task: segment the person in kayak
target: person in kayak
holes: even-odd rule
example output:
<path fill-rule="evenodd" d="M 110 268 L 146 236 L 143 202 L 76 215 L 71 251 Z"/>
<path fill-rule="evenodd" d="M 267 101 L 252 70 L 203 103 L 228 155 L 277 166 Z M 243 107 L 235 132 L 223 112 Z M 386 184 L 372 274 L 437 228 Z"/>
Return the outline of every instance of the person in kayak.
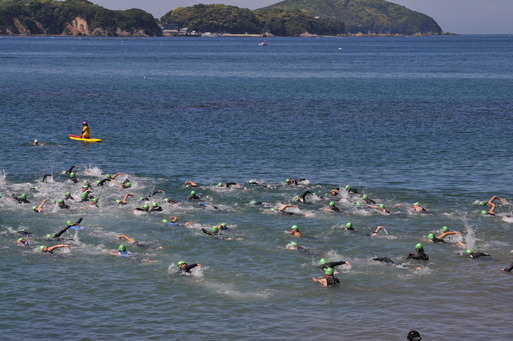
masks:
<path fill-rule="evenodd" d="M 83 126 L 81 134 L 81 138 L 89 139 L 90 137 L 90 132 L 88 124 L 85 120 L 83 123 Z"/>

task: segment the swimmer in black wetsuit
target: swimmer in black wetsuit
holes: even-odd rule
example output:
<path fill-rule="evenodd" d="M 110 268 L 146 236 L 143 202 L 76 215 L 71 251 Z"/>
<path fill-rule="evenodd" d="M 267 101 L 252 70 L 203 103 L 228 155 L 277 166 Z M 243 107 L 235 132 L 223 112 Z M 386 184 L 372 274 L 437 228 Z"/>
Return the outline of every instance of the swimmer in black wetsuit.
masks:
<path fill-rule="evenodd" d="M 286 184 L 289 185 L 307 185 L 309 184 L 309 180 L 307 179 L 286 179 Z"/>
<path fill-rule="evenodd" d="M 196 193 L 196 191 L 191 191 L 189 196 L 188 196 L 187 200 L 191 201 L 192 200 L 200 200 L 200 198 Z"/>
<path fill-rule="evenodd" d="M 155 195 L 159 193 L 164 193 L 164 191 L 160 190 L 156 190 L 158 191 L 155 191 L 146 197 L 142 197 L 141 196 L 140 201 L 147 201 L 151 199 L 148 199 Z"/>
<path fill-rule="evenodd" d="M 328 268 L 334 268 L 337 266 L 347 264 L 348 266 L 352 266 L 351 265 L 350 263 L 345 261 L 333 262 L 327 262 L 326 258 L 321 258 L 319 261 L 319 265 L 322 270 L 324 271 Z"/>
<path fill-rule="evenodd" d="M 212 229 L 212 231 L 210 232 L 203 228 L 201 228 L 201 230 L 202 232 L 211 236 L 218 236 L 218 237 L 222 236 L 219 232 L 219 227 L 217 226 L 213 226 Z"/>
<path fill-rule="evenodd" d="M 295 242 L 290 242 L 287 246 L 286 248 L 291 250 L 295 250 L 306 253 L 312 256 L 317 256 L 318 254 L 317 252 L 313 251 L 309 248 L 299 245 Z"/>
<path fill-rule="evenodd" d="M 327 268 L 325 271 L 325 278 L 319 277 L 321 278 L 312 278 L 312 280 L 318 282 L 322 285 L 326 287 L 333 286 L 340 284 L 340 282 L 338 278 L 334 277 L 334 269 L 332 268 Z"/>
<path fill-rule="evenodd" d="M 30 233 L 27 229 L 23 229 L 18 231 L 15 233 L 22 235 L 32 235 L 32 233 Z"/>
<path fill-rule="evenodd" d="M 82 222 L 83 218 L 82 216 L 78 221 L 74 223 L 70 220 L 66 222 L 67 226 L 65 228 L 53 235 L 49 234 L 46 235 L 46 239 L 57 240 L 62 240 L 60 237 L 68 230 L 73 226 L 77 226 Z"/>
<path fill-rule="evenodd" d="M 71 166 L 67 171 L 63 171 L 62 174 L 64 174 L 68 175 L 72 173 L 74 168 L 76 168 L 78 171 L 78 166 Z"/>
<path fill-rule="evenodd" d="M 409 254 L 406 259 L 424 260 L 426 261 L 430 259 L 429 258 L 427 254 L 425 254 L 422 243 L 417 243 L 415 247 L 417 254 L 413 253 L 409 253 Z"/>
<path fill-rule="evenodd" d="M 18 197 L 14 194 L 11 194 L 11 195 L 14 199 L 18 201 L 19 204 L 27 203 L 31 203 L 27 200 L 27 195 L 24 193 L 22 193 L 20 197 Z"/>
<path fill-rule="evenodd" d="M 86 202 L 90 201 L 91 196 L 90 198 L 91 191 L 88 191 L 86 190 L 81 193 L 81 201 L 79 202 Z M 84 187 L 83 189 L 85 189 Z"/>
<path fill-rule="evenodd" d="M 64 209 L 68 209 L 71 207 L 65 203 L 64 199 L 60 199 L 59 198 L 58 203 L 59 208 Z"/>
<path fill-rule="evenodd" d="M 68 199 L 75 200 L 71 195 L 71 191 L 70 193 L 69 191 L 65 193 L 65 198 L 63 199 Z"/>
<path fill-rule="evenodd" d="M 76 174 L 75 172 L 71 172 L 69 175 L 69 180 L 68 178 L 67 182 L 77 183 L 80 182 L 80 179 L 76 178 Z"/>
<path fill-rule="evenodd" d="M 323 208 L 322 210 L 326 211 L 341 212 L 341 210 L 337 207 L 335 206 L 335 202 L 331 201 L 333 202 L 330 202 L 327 208 Z"/>
<path fill-rule="evenodd" d="M 390 213 L 386 208 L 384 204 L 380 204 L 379 206 L 369 205 L 368 205 L 369 207 L 377 209 L 385 213 Z"/>
<path fill-rule="evenodd" d="M 339 193 L 340 189 L 338 187 L 330 191 L 330 194 L 333 196 L 337 196 Z"/>
<path fill-rule="evenodd" d="M 296 205 L 287 204 L 285 205 L 284 205 L 279 208 L 278 209 L 279 212 L 289 215 L 297 214 L 298 213 L 287 211 L 285 210 L 288 208 L 296 208 L 297 210 L 298 206 Z"/>
<path fill-rule="evenodd" d="M 51 174 L 45 174 L 42 179 L 41 182 L 44 183 L 47 178 L 50 177 L 53 179 L 55 177 Z"/>
<path fill-rule="evenodd" d="M 509 267 L 505 268 L 501 268 L 501 270 L 507 272 L 511 272 L 513 269 L 513 263 L 511 263 Z"/>
<path fill-rule="evenodd" d="M 177 201 L 171 198 L 166 197 L 166 198 L 163 199 L 164 203 L 176 205 L 177 205 L 181 204 Z"/>
<path fill-rule="evenodd" d="M 374 200 L 370 199 L 369 199 L 368 195 L 363 195 L 362 199 L 365 203 L 370 204 L 376 204 L 376 202 Z"/>
<path fill-rule="evenodd" d="M 124 180 L 123 180 L 119 187 L 119 188 L 123 188 L 125 189 L 130 188 L 132 184 L 131 183 L 128 178 Z"/>
<path fill-rule="evenodd" d="M 180 272 L 184 274 L 186 273 L 190 273 L 190 270 L 196 267 L 202 267 L 202 265 L 198 263 L 194 263 L 189 265 L 184 261 L 179 261 L 177 264 L 178 267 Z"/>
<path fill-rule="evenodd" d="M 360 194 L 360 193 L 357 189 L 351 188 L 351 186 L 350 185 L 346 185 L 345 188 L 345 190 L 349 193 Z"/>
<path fill-rule="evenodd" d="M 125 173 L 117 172 L 119 173 L 113 174 L 115 175 L 107 174 L 105 179 L 98 181 L 97 182 L 97 186 L 103 186 L 107 181 L 111 182 L 118 176 Z"/>
<path fill-rule="evenodd" d="M 20 246 L 29 246 L 29 244 L 27 240 L 23 238 L 19 238 L 17 241 L 17 245 Z"/>
<path fill-rule="evenodd" d="M 414 265 L 407 263 L 398 263 L 387 257 L 377 257 L 379 258 L 375 258 L 371 259 L 374 261 L 378 261 L 397 266 L 412 268 L 416 270 L 419 270 L 423 268 L 419 267 L 415 267 Z"/>
<path fill-rule="evenodd" d="M 472 250 L 468 249 L 467 249 L 464 254 L 469 256 L 471 258 L 476 259 L 482 257 L 490 256 L 490 255 L 485 253 L 479 252 L 473 252 Z"/>
<path fill-rule="evenodd" d="M 313 194 L 309 191 L 305 191 L 302 195 L 298 196 L 298 195 L 295 196 L 294 201 L 306 203 L 307 202 L 306 197 L 309 194 Z"/>
<path fill-rule="evenodd" d="M 450 232 L 448 227 L 443 225 L 442 230 L 443 233 L 436 237 L 433 233 L 428 234 L 427 239 L 433 242 L 434 243 L 442 243 L 446 244 L 446 242 L 444 238 L 449 235 L 461 235 L 461 233 L 459 232 L 451 231 Z M 465 247 L 466 245 L 460 241 L 454 244 L 457 245 Z"/>
<path fill-rule="evenodd" d="M 132 213 L 137 210 L 138 211 L 143 211 L 147 213 L 149 213 L 150 206 L 148 204 L 144 204 L 142 208 L 138 208 L 132 209 Z"/>
<path fill-rule="evenodd" d="M 267 184 L 263 183 L 258 183 L 257 181 L 251 180 L 247 182 L 247 184 L 257 186 L 269 188 L 271 188 L 271 186 Z"/>
<path fill-rule="evenodd" d="M 53 254 L 53 252 L 55 249 L 62 248 L 70 248 L 70 246 L 65 244 L 59 244 L 61 245 L 57 245 L 50 247 L 46 247 L 45 245 L 41 245 L 39 248 L 40 251 L 44 253 L 49 253 Z"/>
<path fill-rule="evenodd" d="M 156 211 L 156 212 L 158 211 L 162 211 L 163 210 L 161 206 L 159 206 L 157 202 L 153 202 L 150 209 L 150 212 Z"/>
<path fill-rule="evenodd" d="M 296 237 L 302 237 L 303 235 L 299 230 L 297 225 L 293 225 L 290 230 L 291 235 L 295 236 Z"/>
<path fill-rule="evenodd" d="M 116 200 L 116 203 L 120 205 L 126 205 L 127 203 L 128 196 L 129 197 L 135 197 L 135 195 L 133 194 L 127 193 L 122 200 Z"/>
<path fill-rule="evenodd" d="M 354 229 L 353 224 L 350 222 L 348 222 L 345 227 L 346 230 L 356 234 L 373 237 L 374 236 L 376 236 L 383 227 L 384 226 L 378 226 L 374 232 L 370 234 L 365 234 L 361 233 Z"/>

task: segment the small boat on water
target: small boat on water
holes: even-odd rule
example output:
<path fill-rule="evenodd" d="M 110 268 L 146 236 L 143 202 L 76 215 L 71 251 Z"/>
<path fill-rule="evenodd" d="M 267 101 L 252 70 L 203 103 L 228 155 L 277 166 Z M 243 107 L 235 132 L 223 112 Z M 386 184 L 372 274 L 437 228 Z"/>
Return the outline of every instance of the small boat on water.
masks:
<path fill-rule="evenodd" d="M 258 44 L 261 46 L 267 46 L 267 42 L 266 41 L 262 41 Z"/>

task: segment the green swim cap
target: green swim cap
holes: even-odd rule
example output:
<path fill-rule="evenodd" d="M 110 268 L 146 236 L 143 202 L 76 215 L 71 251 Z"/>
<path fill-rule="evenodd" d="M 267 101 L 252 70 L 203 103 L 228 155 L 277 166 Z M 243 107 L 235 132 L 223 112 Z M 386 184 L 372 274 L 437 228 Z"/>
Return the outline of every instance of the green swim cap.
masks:
<path fill-rule="evenodd" d="M 119 199 L 117 199 L 116 202 L 118 204 L 122 201 Z"/>
<path fill-rule="evenodd" d="M 297 225 L 293 225 L 291 228 L 291 229 L 296 230 L 298 230 L 298 226 Z"/>
<path fill-rule="evenodd" d="M 430 234 L 429 233 L 427 237 L 428 239 L 432 239 L 436 236 L 432 233 L 431 233 Z"/>
<path fill-rule="evenodd" d="M 87 197 L 88 193 L 87 192 L 83 192 L 81 195 L 82 198 Z"/>
<path fill-rule="evenodd" d="M 25 199 L 27 196 L 24 192 L 22 195 L 21 193 L 21 198 Z"/>
<path fill-rule="evenodd" d="M 482 209 L 481 214 L 484 214 L 482 215 L 489 213 L 485 210 L 483 210 Z"/>
<path fill-rule="evenodd" d="M 33 206 L 32 209 L 34 212 L 35 210 L 37 207 L 38 206 Z"/>
<path fill-rule="evenodd" d="M 140 201 L 144 201 L 145 199 L 145 197 L 140 197 Z"/>
<path fill-rule="evenodd" d="M 76 174 L 73 172 L 68 175 L 71 177 L 75 177 Z"/>
<path fill-rule="evenodd" d="M 86 185 L 83 186 L 83 188 L 89 189 L 90 186 L 86 184 Z"/>
<path fill-rule="evenodd" d="M 294 198 L 295 201 L 299 200 L 300 196 L 298 195 L 297 194 Z"/>
<path fill-rule="evenodd" d="M 250 184 L 254 184 L 257 182 L 255 180 L 251 180 L 247 182 Z"/>
<path fill-rule="evenodd" d="M 39 248 L 40 251 L 43 251 L 44 247 L 45 248 L 47 247 L 45 245 L 41 245 Z"/>
<path fill-rule="evenodd" d="M 129 182 L 128 182 L 124 184 L 126 188 L 127 187 L 131 187 L 131 183 Z"/>
<path fill-rule="evenodd" d="M 36 191 L 38 189 L 40 189 L 40 186 L 35 186 Z"/>
<path fill-rule="evenodd" d="M 71 191 L 70 193 L 69 191 L 65 193 L 65 196 L 71 196 Z"/>
<path fill-rule="evenodd" d="M 470 249 L 468 249 L 464 252 L 467 254 L 473 253 L 474 252 Z"/>
<path fill-rule="evenodd" d="M 362 206 L 362 203 L 360 202 L 356 202 L 356 206 Z"/>
<path fill-rule="evenodd" d="M 144 210 L 148 210 L 149 209 L 149 205 L 148 204 L 144 204 L 143 207 Z"/>
<path fill-rule="evenodd" d="M 153 207 L 157 207 L 158 205 L 158 203 L 157 202 L 153 202 L 152 205 Z"/>
<path fill-rule="evenodd" d="M 98 184 L 101 183 L 101 180 L 96 180 L 97 185 Z"/>
<path fill-rule="evenodd" d="M 385 209 L 385 205 L 383 204 L 381 204 L 380 203 L 379 208 Z"/>
<path fill-rule="evenodd" d="M 288 179 L 284 180 L 288 183 L 290 180 L 291 179 Z"/>
<path fill-rule="evenodd" d="M 368 195 L 363 195 L 362 199 L 365 200 L 369 199 L 368 198 Z"/>
<path fill-rule="evenodd" d="M 178 268 L 179 267 L 184 264 L 186 264 L 186 262 L 184 261 L 179 261 L 177 264 Z"/>
<path fill-rule="evenodd" d="M 415 202 L 414 205 L 420 206 L 420 203 L 419 202 Z"/>
<path fill-rule="evenodd" d="M 479 205 L 486 205 L 486 203 L 481 201 L 480 203 L 479 201 Z"/>
<path fill-rule="evenodd" d="M 92 201 L 96 203 L 97 201 L 98 203 L 98 198 L 93 198 Z"/>
<path fill-rule="evenodd" d="M 108 179 L 112 178 L 111 177 L 111 174 L 107 174 L 106 177 Z"/>
<path fill-rule="evenodd" d="M 59 199 L 58 202 L 60 203 L 64 203 L 64 199 Z"/>
<path fill-rule="evenodd" d="M 335 205 L 335 201 L 334 203 L 333 201 L 329 203 L 330 208 L 331 207 L 334 207 Z"/>
<path fill-rule="evenodd" d="M 255 200 L 251 200 L 250 203 L 251 204 L 256 204 L 256 201 Z"/>
<path fill-rule="evenodd" d="M 170 199 L 166 197 L 166 198 L 163 199 L 164 202 L 169 202 L 170 200 Z"/>
<path fill-rule="evenodd" d="M 123 252 L 126 251 L 126 246 L 124 244 L 120 244 L 118 248 L 118 250 Z"/>
<path fill-rule="evenodd" d="M 164 219 L 163 218 L 162 223 L 167 223 L 170 221 L 168 219 Z"/>
<path fill-rule="evenodd" d="M 316 193 L 312 193 L 313 196 L 317 196 L 317 194 Z"/>
<path fill-rule="evenodd" d="M 347 228 L 352 228 L 353 226 L 354 225 L 350 222 L 349 221 L 346 225 Z"/>
<path fill-rule="evenodd" d="M 22 238 L 19 238 L 18 241 L 24 241 L 26 239 Z"/>
<path fill-rule="evenodd" d="M 226 227 L 226 223 L 221 223 L 220 225 L 224 227 Z"/>
<path fill-rule="evenodd" d="M 327 268 L 325 271 L 325 274 L 329 276 L 333 276 L 334 274 L 334 269 L 330 267 L 331 268 Z"/>
<path fill-rule="evenodd" d="M 291 242 L 290 245 L 294 246 L 298 246 L 297 242 Z"/>
<path fill-rule="evenodd" d="M 214 233 L 218 233 L 219 229 L 218 226 L 213 226 L 212 229 L 213 234 Z"/>
<path fill-rule="evenodd" d="M 217 186 L 217 187 L 221 187 L 224 185 L 222 183 L 218 183 Z"/>
<path fill-rule="evenodd" d="M 322 265 L 326 263 L 327 262 L 326 258 L 322 258 L 319 260 L 319 264 Z"/>
<path fill-rule="evenodd" d="M 51 203 L 55 204 L 57 201 L 55 200 L 51 200 Z"/>
<path fill-rule="evenodd" d="M 196 194 L 196 191 L 191 191 L 190 194 L 192 196 Z"/>
<path fill-rule="evenodd" d="M 44 237 L 48 239 L 53 238 L 53 235 L 52 234 L 48 234 Z"/>
<path fill-rule="evenodd" d="M 88 182 L 88 180 L 84 180 L 83 183 L 83 184 L 87 184 Z"/>
<path fill-rule="evenodd" d="M 450 229 L 446 226 L 443 226 L 442 228 L 442 232 L 448 232 L 449 230 Z"/>
<path fill-rule="evenodd" d="M 415 247 L 416 250 L 422 250 L 423 248 L 423 244 L 421 243 L 417 243 Z"/>
<path fill-rule="evenodd" d="M 270 208 L 271 209 L 269 210 L 273 212 L 277 210 L 274 208 Z"/>
<path fill-rule="evenodd" d="M 70 220 L 69 219 L 66 223 L 67 226 L 69 226 L 73 224 L 74 223 Z"/>
<path fill-rule="evenodd" d="M 345 188 L 347 190 L 349 190 L 351 188 L 350 185 L 346 185 Z"/>

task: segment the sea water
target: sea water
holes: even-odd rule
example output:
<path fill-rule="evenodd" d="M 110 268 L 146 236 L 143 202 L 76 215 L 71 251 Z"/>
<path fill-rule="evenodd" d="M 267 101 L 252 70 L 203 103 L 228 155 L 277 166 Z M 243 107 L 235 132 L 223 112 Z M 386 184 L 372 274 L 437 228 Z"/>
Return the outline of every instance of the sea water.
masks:
<path fill-rule="evenodd" d="M 151 339 L 262 340 L 402 340 L 410 329 L 417 329 L 426 340 L 458 339 L 475 340 L 510 339 L 512 275 L 499 270 L 512 262 L 512 175 L 513 36 L 460 36 L 376 38 L 269 38 L 267 47 L 250 38 L 132 38 L 0 37 L 0 195 L 0 279 L 2 295 L 0 326 L 6 340 L 50 339 L 71 340 Z M 41 215 L 30 210 L 46 198 L 57 200 L 69 191 L 79 199 L 81 185 L 68 183 L 60 171 L 79 166 L 78 178 L 92 182 L 93 195 L 100 199 L 97 207 L 67 199 L 71 209 L 62 211 L 49 202 Z M 462 234 L 457 238 L 477 252 L 488 252 L 492 257 L 473 259 L 460 255 L 466 248 L 427 242 L 424 237 L 446 225 Z M 331 261 L 346 260 L 352 265 L 337 268 L 341 287 L 325 289 L 310 278 L 323 276 L 317 265 L 322 256 Z M 43 239 L 46 234 L 56 232 L 82 216 L 84 230 L 70 230 L 62 243 Z M 124 258 L 109 255 L 120 244 L 123 233 L 149 247 L 143 250 L 125 241 L 131 256 Z M 83 120 L 89 123 L 92 137 L 104 139 L 102 143 L 84 143 L 67 139 L 67 134 L 80 134 Z M 495 216 L 482 215 L 479 203 L 495 195 L 508 200 L 498 201 Z M 182 184 L 189 179 L 199 184 L 198 193 L 208 208 L 186 200 L 191 190 Z M 405 260 L 418 242 L 424 243 L 429 262 Z M 156 200 L 163 207 L 162 213 L 134 214 L 131 210 Z M 370 233 L 379 225 L 386 227 L 376 238 L 352 234 L 339 229 L 349 222 L 361 233 Z M 370 207 L 356 205 L 363 193 L 392 212 L 388 215 Z M 189 276 L 180 276 L 176 264 L 180 261 L 203 264 Z M 231 228 L 219 239 L 202 233 L 223 221 Z M 269 211 L 284 204 L 297 204 L 300 215 L 285 215 Z M 293 201 L 307 189 L 323 197 L 305 205 Z M 58 249 L 51 255 L 39 253 L 39 246 L 67 243 L 71 249 Z M 15 246 L 21 229 L 30 230 L 29 247 Z M 372 261 L 377 256 L 420 267 L 395 266 Z M 112 184 L 97 188 L 95 181 L 122 171 Z M 309 186 L 285 186 L 286 178 L 311 180 Z M 311 254 L 285 248 L 292 240 L 309 249 Z M 296 223 L 306 237 L 292 238 L 287 231 Z M 30 204 L 20 205 L 10 197 L 27 193 Z M 172 215 L 189 226 L 161 223 Z M 127 193 L 134 193 L 125 207 L 115 203 Z M 334 200 L 343 213 L 323 211 Z M 418 201 L 429 213 L 414 213 L 412 204 Z M 219 183 L 238 182 L 242 188 L 217 187 Z M 248 185 L 249 179 L 269 184 L 270 188 Z M 180 205 L 164 205 L 163 197 L 173 197 Z M 345 193 L 345 184 L 360 190 L 359 195 Z M 132 189 L 118 188 L 122 180 L 129 178 Z M 143 202 L 138 200 L 158 190 L 164 191 Z M 331 197 L 330 190 L 341 187 L 340 196 Z M 252 199 L 269 203 L 263 206 L 250 205 Z M 41 184 L 44 174 L 55 176 Z M 37 138 L 44 146 L 30 145 Z"/>

